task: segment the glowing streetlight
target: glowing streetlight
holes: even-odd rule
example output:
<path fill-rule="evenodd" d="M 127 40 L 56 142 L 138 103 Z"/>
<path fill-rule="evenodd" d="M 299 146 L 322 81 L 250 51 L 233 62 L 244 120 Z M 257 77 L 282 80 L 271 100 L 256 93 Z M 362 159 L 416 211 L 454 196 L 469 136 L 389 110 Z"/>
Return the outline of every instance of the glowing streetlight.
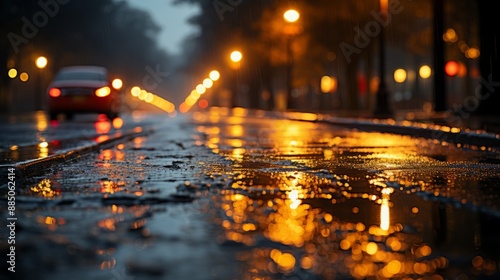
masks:
<path fill-rule="evenodd" d="M 35 98 L 37 107 L 39 107 L 36 109 L 42 109 L 43 105 L 42 104 L 42 98 L 43 94 L 42 85 L 42 72 L 41 70 L 45 68 L 47 66 L 48 62 L 47 58 L 43 56 L 38 56 L 35 61 L 35 65 L 39 70 L 39 72 L 37 76 L 37 90 Z"/>
<path fill-rule="evenodd" d="M 12 79 L 16 78 L 16 77 L 18 73 L 17 69 L 13 68 L 11 68 L 8 72 L 8 76 Z"/>
<path fill-rule="evenodd" d="M 288 9 L 290 10 L 285 11 L 283 15 L 284 20 L 291 23 L 295 22 L 299 19 L 300 15 L 299 12 L 293 9 Z"/>
<path fill-rule="evenodd" d="M 212 80 L 208 78 L 207 78 L 203 80 L 203 84 L 207 89 L 212 87 L 213 85 L 213 80 Z"/>
<path fill-rule="evenodd" d="M 232 62 L 231 67 L 235 70 L 234 77 L 234 89 L 231 94 L 231 99 L 230 103 L 231 108 L 236 106 L 236 97 L 238 90 L 239 87 L 238 82 L 238 71 L 240 67 L 240 63 L 243 57 L 242 53 L 237 50 L 235 50 L 230 53 L 230 59 Z"/>
<path fill-rule="evenodd" d="M 132 87 L 130 91 L 132 96 L 137 97 L 140 95 L 141 89 L 137 86 L 133 86 L 135 87 Z"/>
<path fill-rule="evenodd" d="M 216 70 L 214 70 L 210 72 L 209 75 L 210 79 L 214 80 L 212 81 L 217 81 L 220 77 L 220 73 Z"/>
<path fill-rule="evenodd" d="M 26 72 L 22 72 L 19 76 L 20 80 L 23 82 L 27 82 L 29 78 L 29 76 Z"/>
<path fill-rule="evenodd" d="M 322 92 L 325 93 L 331 93 L 335 91 L 337 87 L 337 81 L 335 77 L 325 76 L 323 76 L 320 81 L 320 87 Z"/>
<path fill-rule="evenodd" d="M 394 80 L 398 83 L 402 83 L 406 81 L 407 76 L 407 72 L 403 69 L 399 68 L 394 71 Z"/>
<path fill-rule="evenodd" d="M 427 65 L 424 65 L 419 68 L 419 75 L 422 79 L 426 79 L 430 77 L 432 73 L 432 72 L 431 68 Z"/>
<path fill-rule="evenodd" d="M 460 66 L 456 61 L 450 60 L 445 65 L 445 72 L 448 76 L 452 77 L 456 76 L 459 72 Z"/>
<path fill-rule="evenodd" d="M 241 52 L 236 50 L 232 52 L 231 51 L 230 57 L 231 61 L 236 63 L 241 61 L 242 57 L 243 57 Z"/>
<path fill-rule="evenodd" d="M 206 92 L 206 88 L 203 84 L 199 84 L 197 85 L 195 90 L 200 94 L 204 94 Z"/>
<path fill-rule="evenodd" d="M 117 78 L 115 78 L 112 82 L 112 87 L 117 90 L 120 90 L 121 89 L 123 85 L 123 81 L 121 79 Z"/>
<path fill-rule="evenodd" d="M 40 69 L 44 69 L 47 66 L 48 62 L 47 58 L 43 56 L 39 56 L 35 61 L 35 63 L 36 67 Z"/>

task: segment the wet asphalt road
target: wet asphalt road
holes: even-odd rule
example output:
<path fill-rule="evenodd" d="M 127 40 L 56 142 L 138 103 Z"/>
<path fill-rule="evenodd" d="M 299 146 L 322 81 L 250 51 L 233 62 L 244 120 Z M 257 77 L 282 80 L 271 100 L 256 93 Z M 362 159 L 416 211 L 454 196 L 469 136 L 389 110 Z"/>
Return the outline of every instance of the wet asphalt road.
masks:
<path fill-rule="evenodd" d="M 467 148 L 431 140 L 338 127 L 324 124 L 267 118 L 242 110 L 213 109 L 209 112 L 195 113 L 174 118 L 151 116 L 142 120 L 138 125 L 151 126 L 155 132 L 103 148 L 26 178 L 16 194 L 16 274 L 7 272 L 8 264 L 2 263 L 2 274 L 13 279 L 357 279 L 498 279 L 500 262 L 498 225 L 500 214 L 498 151 Z M 2 226 L 7 220 L 7 187 L 1 187 Z M 1 254 L 6 257 L 10 248 L 2 241 Z M 61 127 L 73 127 L 68 122 Z M 9 235 L 2 232 L 2 240 Z"/>

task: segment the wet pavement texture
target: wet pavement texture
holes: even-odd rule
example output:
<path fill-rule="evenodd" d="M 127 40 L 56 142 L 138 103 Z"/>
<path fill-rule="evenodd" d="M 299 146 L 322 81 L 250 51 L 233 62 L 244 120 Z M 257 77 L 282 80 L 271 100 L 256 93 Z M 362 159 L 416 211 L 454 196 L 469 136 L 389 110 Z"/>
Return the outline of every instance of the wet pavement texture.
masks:
<path fill-rule="evenodd" d="M 2 136 L 0 139 L 0 165 L 6 165 L 19 163 L 25 161 L 44 158 L 67 151 L 70 151 L 85 146 L 98 144 L 111 138 L 116 138 L 137 128 L 145 130 L 154 124 L 148 122 L 152 119 L 145 116 L 147 115 L 142 113 L 130 114 L 131 113 L 124 114 L 112 120 L 107 119 L 105 115 L 91 114 L 83 114 L 75 116 L 75 119 L 71 121 L 59 120 L 49 120 L 48 115 L 42 111 L 38 111 L 33 113 L 14 115 L 0 116 L 0 131 L 2 131 Z"/>
<path fill-rule="evenodd" d="M 240 109 L 228 110 L 214 108 L 207 112 L 199 112 L 174 118 L 155 118 L 149 123 L 156 123 L 154 132 L 53 167 L 43 174 L 29 177 L 16 196 L 16 273 L 7 273 L 7 267 L 2 267 L 2 274 L 17 279 L 384 279 L 499 279 L 500 237 L 497 226 L 500 219 L 500 170 L 497 163 L 500 155 L 496 150 L 468 148 L 435 140 L 373 132 L 318 123 L 269 118 Z M 2 198 L 1 213 L 5 218 L 7 201 Z M 1 254 L 8 254 L 8 246 L 2 241 Z M 4 198 L 7 189 L 3 186 L 0 190 Z"/>

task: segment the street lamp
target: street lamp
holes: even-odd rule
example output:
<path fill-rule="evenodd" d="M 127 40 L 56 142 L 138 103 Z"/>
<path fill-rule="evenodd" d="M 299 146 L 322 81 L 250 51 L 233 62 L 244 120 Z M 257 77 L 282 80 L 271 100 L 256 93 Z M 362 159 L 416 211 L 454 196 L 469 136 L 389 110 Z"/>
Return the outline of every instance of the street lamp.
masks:
<path fill-rule="evenodd" d="M 243 56 L 241 52 L 237 50 L 235 50 L 230 53 L 231 67 L 235 70 L 234 77 L 234 88 L 231 94 L 230 106 L 235 108 L 236 104 L 236 101 L 238 89 L 238 70 L 240 69 L 241 63 Z"/>
<path fill-rule="evenodd" d="M 292 106 L 292 82 L 293 60 L 293 55 L 291 47 L 292 43 L 293 35 L 297 32 L 297 28 L 292 26 L 288 26 L 285 29 L 285 33 L 287 34 L 286 43 L 286 77 L 287 99 L 287 109 L 290 109 Z M 293 9 L 288 9 L 290 10 L 285 11 L 283 15 L 285 22 L 292 24 L 298 21 L 300 15 L 298 11 Z"/>
<path fill-rule="evenodd" d="M 380 29 L 379 48 L 379 82 L 378 89 L 376 93 L 376 106 L 374 112 L 374 116 L 384 118 L 391 117 L 393 114 L 389 104 L 389 93 L 385 81 L 385 70 L 386 66 L 385 57 L 385 39 L 384 28 L 382 25 Z M 386 21 L 388 9 L 388 0 L 380 0 L 381 17 Z"/>
<path fill-rule="evenodd" d="M 37 77 L 37 86 L 35 96 L 37 109 L 42 109 L 42 98 L 43 94 L 42 89 L 42 70 L 47 66 L 48 62 L 47 58 L 43 56 L 40 56 L 36 58 L 35 62 L 35 66 L 39 69 Z"/>

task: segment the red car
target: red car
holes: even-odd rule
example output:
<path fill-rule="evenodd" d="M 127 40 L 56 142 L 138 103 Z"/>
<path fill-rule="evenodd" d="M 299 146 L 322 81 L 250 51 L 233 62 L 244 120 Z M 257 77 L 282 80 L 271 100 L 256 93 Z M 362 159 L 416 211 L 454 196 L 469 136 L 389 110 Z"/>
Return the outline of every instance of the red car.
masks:
<path fill-rule="evenodd" d="M 86 113 L 90 113 L 105 114 L 111 120 L 117 117 L 119 113 L 119 87 L 115 88 L 112 86 L 112 82 L 109 78 L 107 68 L 99 66 L 69 66 L 59 70 L 54 79 L 48 87 L 47 94 L 48 113 L 51 120 L 57 119 L 60 114 L 64 114 L 67 119 L 71 119 L 75 114 Z"/>

